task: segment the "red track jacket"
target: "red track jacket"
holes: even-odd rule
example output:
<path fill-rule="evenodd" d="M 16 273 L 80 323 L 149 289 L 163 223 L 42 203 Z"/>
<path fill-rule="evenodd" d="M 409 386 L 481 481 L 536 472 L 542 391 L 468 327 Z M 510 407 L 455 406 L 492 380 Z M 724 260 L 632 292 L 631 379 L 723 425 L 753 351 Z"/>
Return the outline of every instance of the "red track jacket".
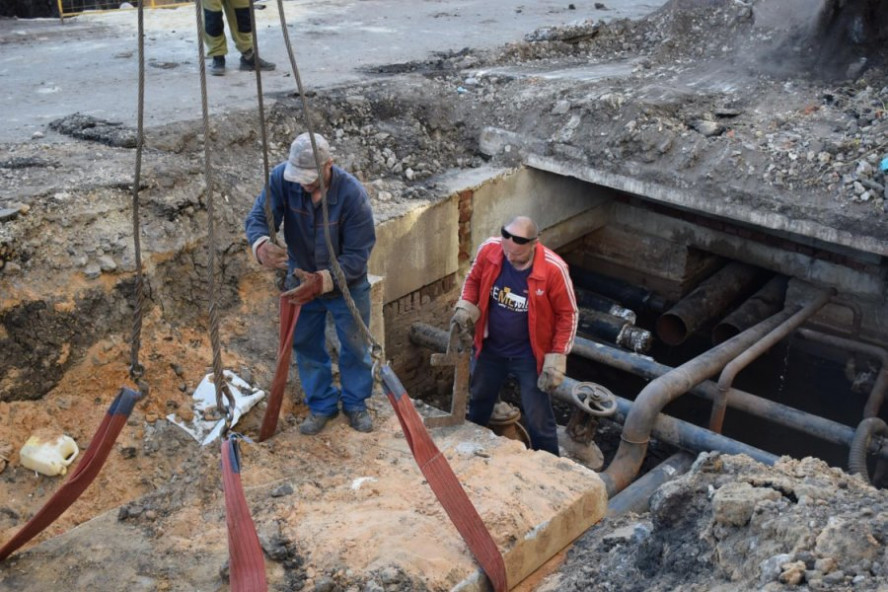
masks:
<path fill-rule="evenodd" d="M 545 353 L 568 354 L 572 348 L 578 323 L 578 311 L 573 286 L 568 273 L 568 266 L 555 252 L 537 242 L 535 246 L 532 271 L 528 279 L 528 323 L 532 350 L 537 362 L 537 373 L 541 372 Z M 460 298 L 470 302 L 479 308 L 480 316 L 476 324 L 475 339 L 475 351 L 480 354 L 483 340 L 488 334 L 489 293 L 502 268 L 504 257 L 500 237 L 492 237 L 481 245 L 464 284 Z"/>

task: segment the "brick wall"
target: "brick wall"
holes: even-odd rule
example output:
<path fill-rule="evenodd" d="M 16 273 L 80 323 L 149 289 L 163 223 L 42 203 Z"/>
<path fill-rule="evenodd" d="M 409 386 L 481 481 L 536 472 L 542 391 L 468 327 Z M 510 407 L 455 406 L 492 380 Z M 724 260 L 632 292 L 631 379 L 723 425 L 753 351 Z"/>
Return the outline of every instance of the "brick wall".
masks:
<path fill-rule="evenodd" d="M 459 296 L 461 286 L 457 284 L 456 274 L 451 274 L 439 280 L 386 305 L 383 310 L 386 329 L 386 350 L 390 364 L 411 397 L 423 400 L 442 409 L 448 410 L 452 385 L 452 370 L 445 368 L 432 368 L 429 362 L 432 351 L 414 344 L 408 339 L 412 323 L 420 322 L 443 329 L 448 328 L 454 305 Z"/>

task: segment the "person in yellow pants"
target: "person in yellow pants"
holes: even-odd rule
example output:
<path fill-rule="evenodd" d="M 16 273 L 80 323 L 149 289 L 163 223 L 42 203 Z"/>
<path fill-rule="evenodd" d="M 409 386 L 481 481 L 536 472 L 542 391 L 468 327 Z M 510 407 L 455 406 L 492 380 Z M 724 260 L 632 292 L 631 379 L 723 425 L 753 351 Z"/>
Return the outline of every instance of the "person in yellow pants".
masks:
<path fill-rule="evenodd" d="M 210 73 L 217 76 L 224 75 L 226 64 L 225 57 L 228 52 L 223 15 L 223 10 L 228 23 L 231 36 L 237 50 L 241 53 L 240 64 L 240 70 L 252 71 L 258 66 L 262 71 L 275 69 L 275 64 L 261 59 L 257 59 L 253 52 L 252 31 L 250 15 L 250 0 L 202 0 L 202 5 L 204 12 L 204 39 L 207 49 L 207 55 L 212 58 Z"/>

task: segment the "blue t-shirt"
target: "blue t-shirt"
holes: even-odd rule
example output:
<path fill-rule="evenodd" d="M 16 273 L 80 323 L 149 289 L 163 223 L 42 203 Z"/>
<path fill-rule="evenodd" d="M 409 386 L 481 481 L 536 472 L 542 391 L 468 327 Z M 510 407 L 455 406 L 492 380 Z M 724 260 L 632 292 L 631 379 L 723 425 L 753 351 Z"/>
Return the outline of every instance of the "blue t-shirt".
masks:
<path fill-rule="evenodd" d="M 504 258 L 500 274 L 491 288 L 488 324 L 488 335 L 484 344 L 484 349 L 500 357 L 533 357 L 528 328 L 528 288 L 527 279 L 532 271 L 531 267 L 522 271 L 517 270 Z"/>

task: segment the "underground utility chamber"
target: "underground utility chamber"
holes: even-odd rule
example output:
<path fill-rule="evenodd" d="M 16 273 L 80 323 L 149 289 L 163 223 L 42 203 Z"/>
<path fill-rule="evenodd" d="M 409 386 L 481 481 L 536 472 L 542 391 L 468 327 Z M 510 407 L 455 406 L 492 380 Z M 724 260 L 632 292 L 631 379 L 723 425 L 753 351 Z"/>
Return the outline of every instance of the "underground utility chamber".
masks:
<path fill-rule="evenodd" d="M 385 304 L 387 343 L 401 357 L 414 344 L 424 347 L 407 355 L 401 368 L 411 391 L 448 410 L 451 376 L 419 360 L 447 347 L 446 312 L 435 299 L 455 300 L 468 262 L 480 243 L 516 213 L 528 214 L 540 223 L 542 242 L 560 254 L 570 266 L 580 312 L 578 336 L 568 363 L 569 385 L 554 395 L 557 416 L 582 443 L 594 437 L 604 453 L 603 476 L 612 497 L 673 452 L 714 450 L 747 454 L 769 465 L 781 455 L 818 457 L 881 484 L 885 433 L 883 402 L 888 384 L 886 336 L 884 244 L 754 213 L 731 217 L 701 208 L 699 200 L 672 190 L 533 155 L 527 167 L 473 179 L 469 190 L 456 184 L 451 198 L 417 217 L 416 234 L 458 238 L 458 249 L 446 240 L 422 246 L 417 273 L 449 268 L 453 276 L 425 277 L 423 289 Z M 575 390 L 588 382 L 613 395 L 613 416 L 578 419 Z M 516 406 L 519 399 L 507 386 L 501 396 Z"/>

